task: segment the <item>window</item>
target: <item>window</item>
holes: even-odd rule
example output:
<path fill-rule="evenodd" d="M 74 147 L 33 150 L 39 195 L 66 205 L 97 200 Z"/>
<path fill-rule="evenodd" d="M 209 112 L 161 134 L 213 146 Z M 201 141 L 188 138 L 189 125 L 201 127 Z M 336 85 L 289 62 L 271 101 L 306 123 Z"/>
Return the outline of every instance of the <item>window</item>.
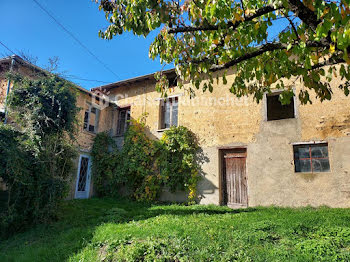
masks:
<path fill-rule="evenodd" d="M 172 126 L 177 126 L 178 124 L 178 97 L 172 97 L 174 98 L 170 98 L 161 101 L 161 123 L 160 128 L 162 129 L 169 128 Z"/>
<path fill-rule="evenodd" d="M 3 122 L 5 118 L 5 113 L 3 111 L 2 112 L 0 108 L 0 121 Z"/>
<path fill-rule="evenodd" d="M 293 149 L 294 149 L 294 154 L 295 172 L 326 172 L 330 170 L 330 167 L 328 153 L 328 143 L 323 143 L 321 144 L 315 144 L 295 145 Z"/>
<path fill-rule="evenodd" d="M 87 105 L 84 116 L 84 130 L 95 133 L 97 132 L 98 123 L 99 119 L 99 109 L 96 108 L 91 105 Z"/>
<path fill-rule="evenodd" d="M 294 99 L 291 99 L 291 100 L 290 104 L 286 105 L 281 105 L 283 104 L 279 101 L 279 97 L 280 93 L 277 93 L 273 94 L 267 94 L 266 96 L 267 110 L 267 121 L 285 119 L 294 118 L 295 116 Z"/>
<path fill-rule="evenodd" d="M 177 86 L 177 76 L 175 75 L 171 76 L 168 76 L 169 86 L 169 87 L 173 87 Z"/>
<path fill-rule="evenodd" d="M 119 109 L 118 119 L 117 128 L 117 135 L 123 135 L 126 131 L 129 126 L 130 122 L 130 107 L 126 108 Z"/>

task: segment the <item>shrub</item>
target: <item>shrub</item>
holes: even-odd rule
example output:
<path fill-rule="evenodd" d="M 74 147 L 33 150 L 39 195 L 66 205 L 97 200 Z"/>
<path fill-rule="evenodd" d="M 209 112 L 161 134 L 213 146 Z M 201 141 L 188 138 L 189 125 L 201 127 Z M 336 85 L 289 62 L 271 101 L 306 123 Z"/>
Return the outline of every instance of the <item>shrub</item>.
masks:
<path fill-rule="evenodd" d="M 162 153 L 158 163 L 160 170 L 161 176 L 163 180 L 163 184 L 170 189 L 171 192 L 187 190 L 189 190 L 189 198 L 192 202 L 196 193 L 195 191 L 199 177 L 198 172 L 199 167 L 195 159 L 198 148 L 196 139 L 193 133 L 185 127 L 181 126 L 177 127 L 172 127 L 165 131 L 161 139 Z"/>
<path fill-rule="evenodd" d="M 178 190 L 187 190 L 189 193 L 189 200 L 193 201 L 196 195 L 196 187 L 199 179 L 198 170 L 198 165 L 195 158 L 198 148 L 196 140 L 193 134 L 186 127 L 173 127 L 166 131 L 160 141 L 151 139 L 146 135 L 145 116 L 143 116 L 138 120 L 133 120 L 125 135 L 123 148 L 119 151 L 116 147 L 114 141 L 105 133 L 98 134 L 95 139 L 92 153 L 94 182 L 100 195 L 106 195 L 113 196 L 124 184 L 128 187 L 136 200 L 145 201 L 153 201 L 157 199 L 163 187 L 169 188 L 173 193 Z"/>
<path fill-rule="evenodd" d="M 93 183 L 95 191 L 98 196 L 114 196 L 117 192 L 116 188 L 126 181 L 124 177 L 116 176 L 116 172 L 120 167 L 120 154 L 113 139 L 105 132 L 101 132 L 96 135 L 94 139 L 94 143 L 92 148 L 91 155 L 93 160 L 92 163 Z"/>
<path fill-rule="evenodd" d="M 71 86 L 64 81 L 54 77 L 32 80 L 18 76 L 11 76 L 14 81 L 14 86 L 9 100 L 10 116 L 15 117 L 17 130 L 10 126 L 0 125 L 0 178 L 6 186 L 8 193 L 8 198 L 4 211 L 0 216 L 0 236 L 4 237 L 23 229 L 32 224 L 45 222 L 55 217 L 57 208 L 66 195 L 68 187 L 68 183 L 73 164 L 72 160 L 76 155 L 72 140 L 75 128 L 77 108 L 75 95 L 71 90 Z"/>

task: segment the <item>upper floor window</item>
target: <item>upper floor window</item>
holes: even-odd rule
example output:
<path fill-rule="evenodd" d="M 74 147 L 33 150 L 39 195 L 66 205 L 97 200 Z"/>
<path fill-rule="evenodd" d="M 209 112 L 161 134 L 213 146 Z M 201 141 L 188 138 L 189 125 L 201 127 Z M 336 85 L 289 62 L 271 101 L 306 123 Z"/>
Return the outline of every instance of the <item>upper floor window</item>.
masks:
<path fill-rule="evenodd" d="M 275 93 L 271 94 L 267 94 L 266 97 L 267 120 L 267 121 L 284 119 L 295 118 L 295 112 L 294 99 L 291 99 L 291 100 L 290 104 L 284 105 L 279 101 L 279 97 L 280 93 Z"/>
<path fill-rule="evenodd" d="M 99 120 L 99 116 L 100 110 L 95 107 L 91 105 L 87 105 L 87 108 L 85 109 L 84 118 L 84 130 L 95 133 L 97 132 L 98 124 Z"/>
<path fill-rule="evenodd" d="M 318 144 L 312 144 L 294 145 L 293 150 L 294 148 L 294 154 L 295 172 L 327 172 L 330 170 L 330 166 L 328 154 L 328 143 L 320 143 Z"/>
<path fill-rule="evenodd" d="M 117 128 L 117 135 L 123 135 L 126 131 L 129 126 L 130 122 L 130 107 L 126 108 L 123 108 L 119 109 L 118 119 Z"/>
<path fill-rule="evenodd" d="M 178 124 L 178 97 L 172 97 L 161 101 L 161 115 L 160 128 L 162 129 L 169 128 L 172 126 L 177 126 Z"/>
<path fill-rule="evenodd" d="M 177 76 L 175 75 L 171 75 L 173 76 L 168 76 L 169 86 L 170 87 L 176 87 L 177 85 Z"/>

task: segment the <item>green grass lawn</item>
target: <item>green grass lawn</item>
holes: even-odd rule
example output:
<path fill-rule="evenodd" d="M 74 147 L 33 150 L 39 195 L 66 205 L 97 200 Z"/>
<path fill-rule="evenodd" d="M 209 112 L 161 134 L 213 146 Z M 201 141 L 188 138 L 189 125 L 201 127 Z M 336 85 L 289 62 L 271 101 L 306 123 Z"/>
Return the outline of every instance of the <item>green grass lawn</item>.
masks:
<path fill-rule="evenodd" d="M 0 261 L 192 261 L 315 261 L 350 260 L 350 209 L 308 208 L 293 209 L 283 208 L 252 208 L 237 210 L 232 210 L 225 207 L 209 206 L 151 205 L 107 199 L 69 200 L 60 211 L 58 221 L 45 226 L 43 224 L 0 243 Z"/>

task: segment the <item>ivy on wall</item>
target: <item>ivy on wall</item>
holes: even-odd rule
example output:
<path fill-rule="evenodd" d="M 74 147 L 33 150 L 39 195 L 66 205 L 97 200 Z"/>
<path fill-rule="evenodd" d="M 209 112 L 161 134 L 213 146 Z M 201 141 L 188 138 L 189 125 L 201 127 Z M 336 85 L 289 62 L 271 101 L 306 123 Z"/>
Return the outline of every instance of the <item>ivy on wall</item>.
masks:
<path fill-rule="evenodd" d="M 128 188 L 134 198 L 141 201 L 153 201 L 157 199 L 163 189 L 167 189 L 172 192 L 179 191 L 188 191 L 188 198 L 189 202 L 193 202 L 196 197 L 196 188 L 200 177 L 198 173 L 199 166 L 196 161 L 196 155 L 198 147 L 194 134 L 184 126 L 172 127 L 164 132 L 163 137 L 159 140 L 154 140 L 148 137 L 146 133 L 145 116 L 137 120 L 131 120 L 131 124 L 125 135 L 123 148 L 118 150 L 113 139 L 109 137 L 107 133 L 100 133 L 95 137 L 92 153 L 92 166 L 94 185 L 99 195 L 106 195 L 113 196 L 124 186 Z"/>
<path fill-rule="evenodd" d="M 55 76 L 51 76 L 34 80 L 17 75 L 10 75 L 11 79 L 15 84 L 10 94 L 9 102 L 10 116 L 16 122 L 16 127 L 0 124 L 0 179 L 6 186 L 7 200 L 2 211 L 0 209 L 0 237 L 6 237 L 33 224 L 45 222 L 55 217 L 59 205 L 67 195 L 68 187 L 73 164 L 73 158 L 77 155 L 72 142 L 74 137 L 74 133 L 78 109 L 76 105 L 76 96 L 72 90 L 72 84 Z"/>

